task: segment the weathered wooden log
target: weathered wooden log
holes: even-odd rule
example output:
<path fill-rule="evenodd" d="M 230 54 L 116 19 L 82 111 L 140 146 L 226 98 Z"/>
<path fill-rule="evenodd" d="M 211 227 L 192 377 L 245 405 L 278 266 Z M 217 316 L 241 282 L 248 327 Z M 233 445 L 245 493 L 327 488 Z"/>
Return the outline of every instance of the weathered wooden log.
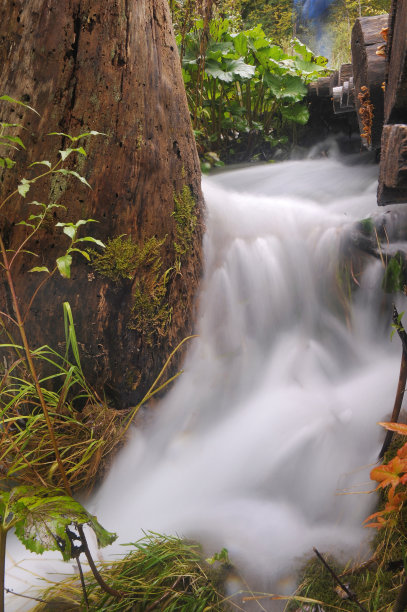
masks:
<path fill-rule="evenodd" d="M 383 86 L 385 79 L 386 64 L 384 55 L 377 54 L 378 49 L 384 42 L 381 32 L 388 25 L 388 14 L 373 17 L 357 18 L 352 33 L 352 59 L 355 90 L 355 102 L 363 143 L 369 148 L 379 148 L 381 140 L 381 134 L 384 117 L 384 95 Z"/>
<path fill-rule="evenodd" d="M 385 119 L 386 123 L 407 123 L 407 38 L 406 34 L 407 30 L 407 0 L 393 0 L 389 24 L 389 34 L 387 54 L 388 54 L 388 61 L 386 91 L 385 100 Z"/>
<path fill-rule="evenodd" d="M 397 124 L 395 125 L 386 125 L 383 129 L 381 147 L 382 145 L 378 197 L 378 204 L 383 205 L 391 203 L 403 203 L 407 202 L 407 125 L 403 124 Z"/>
<path fill-rule="evenodd" d="M 333 93 L 333 88 L 338 86 L 339 82 L 339 71 L 334 71 L 330 76 L 330 90 L 331 96 Z"/>
<path fill-rule="evenodd" d="M 349 80 L 353 75 L 353 69 L 352 64 L 342 64 L 338 72 L 338 83 L 339 85 L 343 85 L 345 81 L 349 81 Z"/>

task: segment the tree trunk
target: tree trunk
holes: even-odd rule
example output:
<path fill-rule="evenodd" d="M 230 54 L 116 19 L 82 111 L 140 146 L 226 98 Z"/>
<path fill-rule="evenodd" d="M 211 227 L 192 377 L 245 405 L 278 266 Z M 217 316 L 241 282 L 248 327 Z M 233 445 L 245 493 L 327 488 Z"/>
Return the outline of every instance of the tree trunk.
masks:
<path fill-rule="evenodd" d="M 63 351 L 62 301 L 69 301 L 73 310 L 85 371 L 92 384 L 105 391 L 115 405 L 125 407 L 141 397 L 154 379 L 169 353 L 192 330 L 195 295 L 201 272 L 202 206 L 199 163 L 194 142 L 167 0 L 64 0 L 14 0 L 0 6 L 0 92 L 27 102 L 40 113 L 40 117 L 25 109 L 1 106 L 2 120 L 25 125 L 29 130 L 18 133 L 27 145 L 27 151 L 16 154 L 15 159 L 26 168 L 33 161 L 56 159 L 57 151 L 70 145 L 64 136 L 46 136 L 50 131 L 76 135 L 93 129 L 107 134 L 88 141 L 88 157 L 71 167 L 87 178 L 93 189 L 60 175 L 36 186 L 25 200 L 14 198 L 0 213 L 0 229 L 9 249 L 20 243 L 24 230 L 14 224 L 31 213 L 26 201 L 55 202 L 68 208 L 53 221 L 73 221 L 90 218 L 98 220 L 89 233 L 105 242 L 122 235 L 129 237 L 142 249 L 153 236 L 164 244 L 156 249 L 155 268 L 146 261 L 133 271 L 132 278 L 113 280 L 101 274 L 75 253 L 71 280 L 53 277 L 35 298 L 27 323 L 31 343 L 35 346 L 47 343 Z M 35 261 L 28 254 L 17 260 L 14 275 L 21 304 L 27 304 L 38 282 L 38 274 L 26 274 L 32 266 L 52 265 L 63 252 L 68 240 L 57 227 L 49 226 L 29 248 L 41 254 Z M 15 189 L 18 180 L 12 171 L 0 176 L 0 187 L 2 198 Z M 177 203 L 181 203 L 188 227 L 185 231 L 174 213 Z M 0 288 L 1 309 L 11 311 L 3 283 Z M 28 178 L 40 173 L 36 166 L 22 175 Z M 160 301 L 156 295 L 160 281 L 165 294 Z"/>

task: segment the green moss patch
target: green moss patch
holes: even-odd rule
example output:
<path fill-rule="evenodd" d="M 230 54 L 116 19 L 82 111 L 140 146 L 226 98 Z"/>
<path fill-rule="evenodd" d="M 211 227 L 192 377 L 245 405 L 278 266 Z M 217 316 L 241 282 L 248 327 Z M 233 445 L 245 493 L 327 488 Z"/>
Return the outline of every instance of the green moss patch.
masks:
<path fill-rule="evenodd" d="M 128 237 L 120 236 L 107 241 L 106 247 L 102 253 L 92 252 L 92 265 L 98 273 L 117 283 L 127 280 L 134 281 L 132 292 L 132 303 L 128 325 L 129 329 L 134 329 L 146 337 L 148 342 L 152 342 L 154 336 L 162 336 L 166 334 L 170 323 L 172 310 L 167 303 L 167 288 L 171 269 L 162 272 L 162 263 L 161 250 L 167 238 L 159 239 L 154 236 L 146 240 L 142 244 L 138 244 Z"/>
<path fill-rule="evenodd" d="M 182 259 L 186 253 L 190 250 L 193 242 L 193 235 L 197 224 L 196 203 L 190 188 L 187 184 L 183 188 L 178 194 L 174 194 L 174 210 L 173 214 L 176 225 L 176 235 L 174 243 L 175 255 L 175 268 L 179 271 Z"/>

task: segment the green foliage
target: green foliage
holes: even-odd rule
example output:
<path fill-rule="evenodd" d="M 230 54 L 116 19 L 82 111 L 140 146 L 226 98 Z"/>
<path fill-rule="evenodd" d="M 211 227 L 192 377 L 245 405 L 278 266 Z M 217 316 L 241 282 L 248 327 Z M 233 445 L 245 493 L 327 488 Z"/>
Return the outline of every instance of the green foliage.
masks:
<path fill-rule="evenodd" d="M 333 0 L 326 18 L 325 29 L 329 31 L 332 39 L 332 52 L 329 65 L 338 69 L 341 64 L 351 62 L 351 33 L 355 20 L 359 17 L 378 15 L 389 12 L 391 3 L 391 0 Z"/>
<path fill-rule="evenodd" d="M 109 610 L 109 612 L 155 609 L 164 612 L 202 612 L 207 611 L 220 612 L 241 608 L 228 602 L 222 593 L 223 569 L 216 571 L 209 567 L 203 559 L 198 545 L 175 537 L 167 537 L 156 534 L 149 534 L 133 545 L 133 550 L 122 559 L 112 564 L 105 564 L 101 572 L 106 581 L 117 590 L 126 594 L 120 601 L 100 591 L 91 576 L 87 576 L 89 607 L 91 611 Z M 70 602 L 73 610 L 78 609 L 81 602 L 78 578 L 66 580 L 47 591 L 44 598 L 52 604 L 52 600 Z M 34 612 L 40 612 L 46 609 L 41 603 Z"/>
<path fill-rule="evenodd" d="M 242 0 L 242 15 L 244 23 L 246 27 L 252 27 L 260 23 L 267 34 L 273 41 L 284 46 L 294 36 L 295 19 L 294 0 Z"/>
<path fill-rule="evenodd" d="M 9 312 L 0 312 L 1 328 L 8 341 L 1 344 L 4 361 L 4 371 L 0 380 L 0 413 L 2 424 L 0 434 L 0 459 L 1 471 L 0 512 L 1 516 L 0 537 L 0 609 L 4 609 L 3 597 L 5 545 L 8 530 L 14 526 L 16 534 L 29 550 L 41 553 L 45 550 L 59 550 L 66 561 L 73 555 L 71 543 L 78 538 L 89 560 L 90 555 L 82 530 L 82 524 L 89 524 L 95 532 L 99 544 L 104 546 L 114 541 L 115 535 L 107 533 L 87 511 L 72 498 L 72 489 L 82 481 L 81 473 L 85 471 L 88 479 L 92 464 L 100 464 L 106 439 L 89 441 L 96 428 L 87 428 L 82 419 L 74 418 L 68 394 L 99 403 L 97 396 L 90 388 L 83 376 L 70 306 L 64 303 L 66 339 L 66 352 L 64 358 L 47 346 L 34 349 L 29 343 L 26 328 L 26 320 L 36 295 L 57 270 L 64 277 L 69 278 L 73 253 L 78 252 L 89 261 L 89 254 L 83 250 L 82 243 L 92 243 L 103 248 L 103 242 L 90 236 L 78 237 L 79 228 L 93 219 L 55 223 L 55 227 L 62 227 L 70 242 L 64 254 L 58 257 L 51 272 L 47 266 L 33 266 L 29 273 L 47 273 L 38 283 L 28 303 L 22 303 L 14 278 L 14 262 L 22 255 L 35 257 L 40 255 L 28 249 L 38 248 L 38 232 L 47 219 L 52 232 L 54 222 L 51 209 L 62 207 L 53 203 L 25 202 L 32 185 L 45 178 L 73 177 L 90 187 L 86 179 L 74 170 L 64 168 L 63 164 L 72 153 L 83 156 L 87 154 L 81 145 L 58 152 L 60 157 L 55 163 L 45 160 L 32 163 L 29 167 L 46 166 L 44 171 L 29 178 L 21 178 L 14 189 L 0 203 L 4 215 L 13 199 L 22 198 L 23 218 L 15 224 L 23 226 L 24 236 L 17 235 L 18 244 L 5 245 L 5 236 L 0 234 L 2 282 L 8 294 Z M 18 150 L 26 148 L 20 137 L 9 132 L 23 126 L 0 122 L 0 146 Z M 4 157 L 1 164 L 4 173 L 15 171 L 16 164 L 8 157 Z M 63 134 L 74 143 L 88 136 L 97 136 L 99 132 L 91 131 L 75 137 Z M 58 483 L 65 491 L 49 487 L 56 472 L 59 477 Z M 32 109 L 8 96 L 1 96 L 0 100 Z M 72 349 L 76 363 L 68 363 L 68 352 Z M 78 529 L 78 537 L 69 531 L 72 526 Z M 81 440 L 76 425 L 86 433 Z M 20 345 L 13 338 L 14 330 L 18 333 Z M 87 413 L 82 403 L 83 415 Z M 57 387 L 62 378 L 62 387 Z M 31 205 L 36 207 L 34 214 Z"/>
<path fill-rule="evenodd" d="M 206 558 L 206 562 L 212 565 L 217 562 L 224 563 L 222 564 L 230 565 L 230 560 L 229 556 L 228 551 L 226 548 L 222 548 L 220 552 L 218 554 L 217 552 L 210 558 Z"/>
<path fill-rule="evenodd" d="M 67 495 L 63 490 L 40 487 L 19 486 L 13 488 L 10 492 L 0 491 L 0 513 L 3 518 L 3 528 L 8 529 L 14 527 L 15 533 L 20 540 L 28 550 L 40 554 L 47 550 L 59 550 L 66 562 L 73 557 L 71 546 L 72 542 L 68 528 L 73 529 L 79 525 L 89 525 L 96 535 L 98 546 L 103 547 L 110 545 L 118 537 L 114 534 L 107 532 L 97 521 L 95 517 L 89 514 L 82 505 Z"/>
<path fill-rule="evenodd" d="M 180 48 L 184 80 L 199 151 L 206 165 L 212 162 L 207 157 L 208 152 L 216 153 L 225 159 L 231 153 L 234 159 L 238 150 L 244 157 L 250 157 L 261 151 L 270 150 L 279 143 L 283 142 L 294 124 L 304 125 L 308 119 L 308 109 L 302 101 L 307 92 L 306 83 L 326 73 L 326 58 L 315 57 L 311 51 L 297 39 L 291 40 L 291 51 L 287 53 L 265 34 L 260 25 L 236 33 L 233 22 L 226 18 L 218 17 L 212 19 L 208 25 L 205 19 L 195 19 L 189 31 L 178 34 L 177 40 Z"/>
<path fill-rule="evenodd" d="M 383 290 L 389 293 L 394 293 L 398 291 L 402 291 L 406 283 L 406 275 L 404 258 L 402 253 L 396 253 L 390 260 L 385 267 L 385 271 L 382 283 Z"/>
<path fill-rule="evenodd" d="M 190 188 L 187 184 L 182 189 L 178 194 L 174 194 L 174 211 L 172 214 L 174 218 L 176 226 L 176 231 L 174 244 L 175 254 L 175 266 L 177 271 L 180 270 L 182 258 L 190 249 L 192 245 L 193 237 L 197 223 L 197 216 L 195 211 L 196 203 Z"/>

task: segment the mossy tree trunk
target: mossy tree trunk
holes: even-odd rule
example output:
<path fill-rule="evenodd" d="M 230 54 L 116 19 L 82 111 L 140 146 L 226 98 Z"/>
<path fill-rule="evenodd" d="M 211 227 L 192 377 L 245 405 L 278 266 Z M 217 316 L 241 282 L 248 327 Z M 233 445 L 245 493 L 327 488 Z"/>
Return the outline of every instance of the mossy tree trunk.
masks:
<path fill-rule="evenodd" d="M 63 349 L 62 301 L 68 300 L 72 307 L 85 370 L 90 380 L 99 390 L 103 387 L 117 406 L 130 405 L 145 392 L 170 352 L 192 330 L 194 301 L 201 271 L 202 197 L 200 187 L 200 172 L 170 17 L 167 0 L 64 0 L 15 0 L 0 5 L 0 93 L 24 100 L 39 111 L 40 118 L 27 110 L 2 106 L 0 113 L 3 120 L 11 119 L 29 128 L 21 133 L 28 150 L 15 155 L 20 167 L 37 160 L 49 160 L 69 144 L 65 137 L 45 135 L 52 131 L 76 135 L 93 129 L 108 135 L 94 138 L 87 144 L 88 156 L 80 161 L 80 167 L 69 161 L 92 185 L 92 191 L 73 179 L 48 180 L 29 192 L 29 200 L 52 201 L 68 207 L 53 220 L 66 221 L 93 218 L 101 223 L 91 225 L 91 234 L 105 242 L 123 235 L 137 246 L 130 278 L 114 278 L 115 262 L 112 255 L 113 274 L 103 275 L 75 254 L 71 279 L 53 278 L 36 297 L 28 321 L 30 340 L 34 346 L 46 343 Z M 59 229 L 50 224 L 33 247 L 40 253 L 40 259 L 21 258 L 15 270 L 18 293 L 22 302 L 27 302 L 38 282 L 38 275 L 26 273 L 34 265 L 51 265 L 63 253 L 66 240 Z M 23 229 L 15 224 L 27 210 L 27 202 L 20 199 L 1 212 L 0 228 L 9 248 L 18 243 Z M 16 187 L 17 177 L 10 171 L 1 177 L 0 190 L 3 197 Z M 1 309 L 9 309 L 6 288 L 2 284 Z M 30 178 L 39 172 L 35 168 L 22 175 Z M 150 248 L 150 258 L 142 256 Z"/>

